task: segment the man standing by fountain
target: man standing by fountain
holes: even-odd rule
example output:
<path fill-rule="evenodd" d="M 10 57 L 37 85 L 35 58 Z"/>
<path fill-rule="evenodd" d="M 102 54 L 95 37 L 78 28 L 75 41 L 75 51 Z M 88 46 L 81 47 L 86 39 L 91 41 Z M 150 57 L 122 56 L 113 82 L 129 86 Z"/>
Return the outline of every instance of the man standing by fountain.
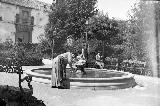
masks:
<path fill-rule="evenodd" d="M 101 69 L 105 68 L 104 67 L 104 63 L 103 63 L 101 58 L 103 57 L 99 54 L 101 53 L 98 53 L 96 56 L 96 63 L 100 68 Z"/>
<path fill-rule="evenodd" d="M 51 84 L 52 88 L 58 87 L 59 88 L 69 88 L 70 84 L 69 86 L 69 80 L 67 80 L 66 75 L 66 67 L 68 63 L 71 69 L 72 70 L 73 70 L 72 66 L 72 62 L 73 54 L 71 52 L 67 52 L 62 54 L 61 54 L 57 56 L 57 57 L 53 59 L 52 67 L 51 78 Z"/>

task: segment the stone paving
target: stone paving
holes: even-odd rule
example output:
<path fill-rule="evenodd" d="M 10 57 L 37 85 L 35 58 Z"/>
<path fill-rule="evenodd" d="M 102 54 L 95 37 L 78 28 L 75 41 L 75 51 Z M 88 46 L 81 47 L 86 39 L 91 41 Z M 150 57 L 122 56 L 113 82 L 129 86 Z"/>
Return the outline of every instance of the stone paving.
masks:
<path fill-rule="evenodd" d="M 148 106 L 160 106 L 160 90 L 159 92 L 160 84 L 160 79 L 147 77 L 137 75 L 135 76 L 136 82 L 140 85 L 133 88 L 124 89 L 116 90 L 101 90 L 81 89 L 73 89 L 75 88 L 69 89 L 61 89 L 51 88 L 49 84 L 38 83 L 36 82 L 31 82 L 34 91 L 33 92 L 33 96 L 34 96 L 40 100 L 43 100 L 46 106 L 99 106 Z M 13 74 L 1 72 L 0 75 L 0 85 L 18 86 L 18 76 L 17 74 Z M 32 67 L 28 67 L 26 66 L 22 68 L 25 70 L 27 69 L 38 68 L 39 66 Z M 27 84 L 25 81 L 22 85 L 22 86 L 28 88 Z M 47 66 L 42 66 L 45 67 L 49 67 Z"/>

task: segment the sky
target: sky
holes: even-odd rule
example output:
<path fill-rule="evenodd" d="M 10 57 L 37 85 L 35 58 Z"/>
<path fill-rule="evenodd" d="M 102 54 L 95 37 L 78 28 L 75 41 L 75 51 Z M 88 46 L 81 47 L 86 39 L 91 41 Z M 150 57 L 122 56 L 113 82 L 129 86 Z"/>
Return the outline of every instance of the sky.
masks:
<path fill-rule="evenodd" d="M 139 1 L 140 0 L 98 0 L 97 6 L 99 10 L 105 12 L 103 13 L 108 13 L 108 15 L 111 19 L 113 17 L 117 19 L 121 19 L 125 20 L 128 19 L 128 9 L 129 11 L 134 4 L 135 3 Z M 49 3 L 51 4 L 53 0 L 38 0 L 41 1 L 48 3 Z"/>

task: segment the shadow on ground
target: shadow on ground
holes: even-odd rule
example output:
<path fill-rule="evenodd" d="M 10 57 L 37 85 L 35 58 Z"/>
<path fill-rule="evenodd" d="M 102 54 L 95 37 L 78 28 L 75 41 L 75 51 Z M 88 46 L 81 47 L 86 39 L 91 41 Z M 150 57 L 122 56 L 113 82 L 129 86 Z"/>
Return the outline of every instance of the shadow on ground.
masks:
<path fill-rule="evenodd" d="M 10 86 L 6 85 L 0 85 L 0 102 L 1 106 L 46 106 L 43 102 L 42 100 L 39 100 L 35 97 L 31 95 L 33 94 L 31 90 L 26 88 L 22 89 L 25 91 L 23 92 L 21 92 L 19 87 Z"/>

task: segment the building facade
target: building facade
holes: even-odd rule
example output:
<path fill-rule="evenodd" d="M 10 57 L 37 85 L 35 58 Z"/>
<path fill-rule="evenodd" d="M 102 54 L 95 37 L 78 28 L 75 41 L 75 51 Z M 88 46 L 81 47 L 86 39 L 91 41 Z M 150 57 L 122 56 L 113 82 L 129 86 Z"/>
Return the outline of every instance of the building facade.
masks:
<path fill-rule="evenodd" d="M 40 39 L 39 38 L 40 35 L 44 34 L 44 30 L 45 26 L 48 22 L 48 14 L 50 10 L 50 6 L 52 6 L 49 4 L 34 0 L 0 0 L 0 42 L 3 42 L 7 40 L 7 39 L 11 39 L 14 42 L 22 42 L 27 43 L 29 42 L 34 43 L 38 43 Z"/>

